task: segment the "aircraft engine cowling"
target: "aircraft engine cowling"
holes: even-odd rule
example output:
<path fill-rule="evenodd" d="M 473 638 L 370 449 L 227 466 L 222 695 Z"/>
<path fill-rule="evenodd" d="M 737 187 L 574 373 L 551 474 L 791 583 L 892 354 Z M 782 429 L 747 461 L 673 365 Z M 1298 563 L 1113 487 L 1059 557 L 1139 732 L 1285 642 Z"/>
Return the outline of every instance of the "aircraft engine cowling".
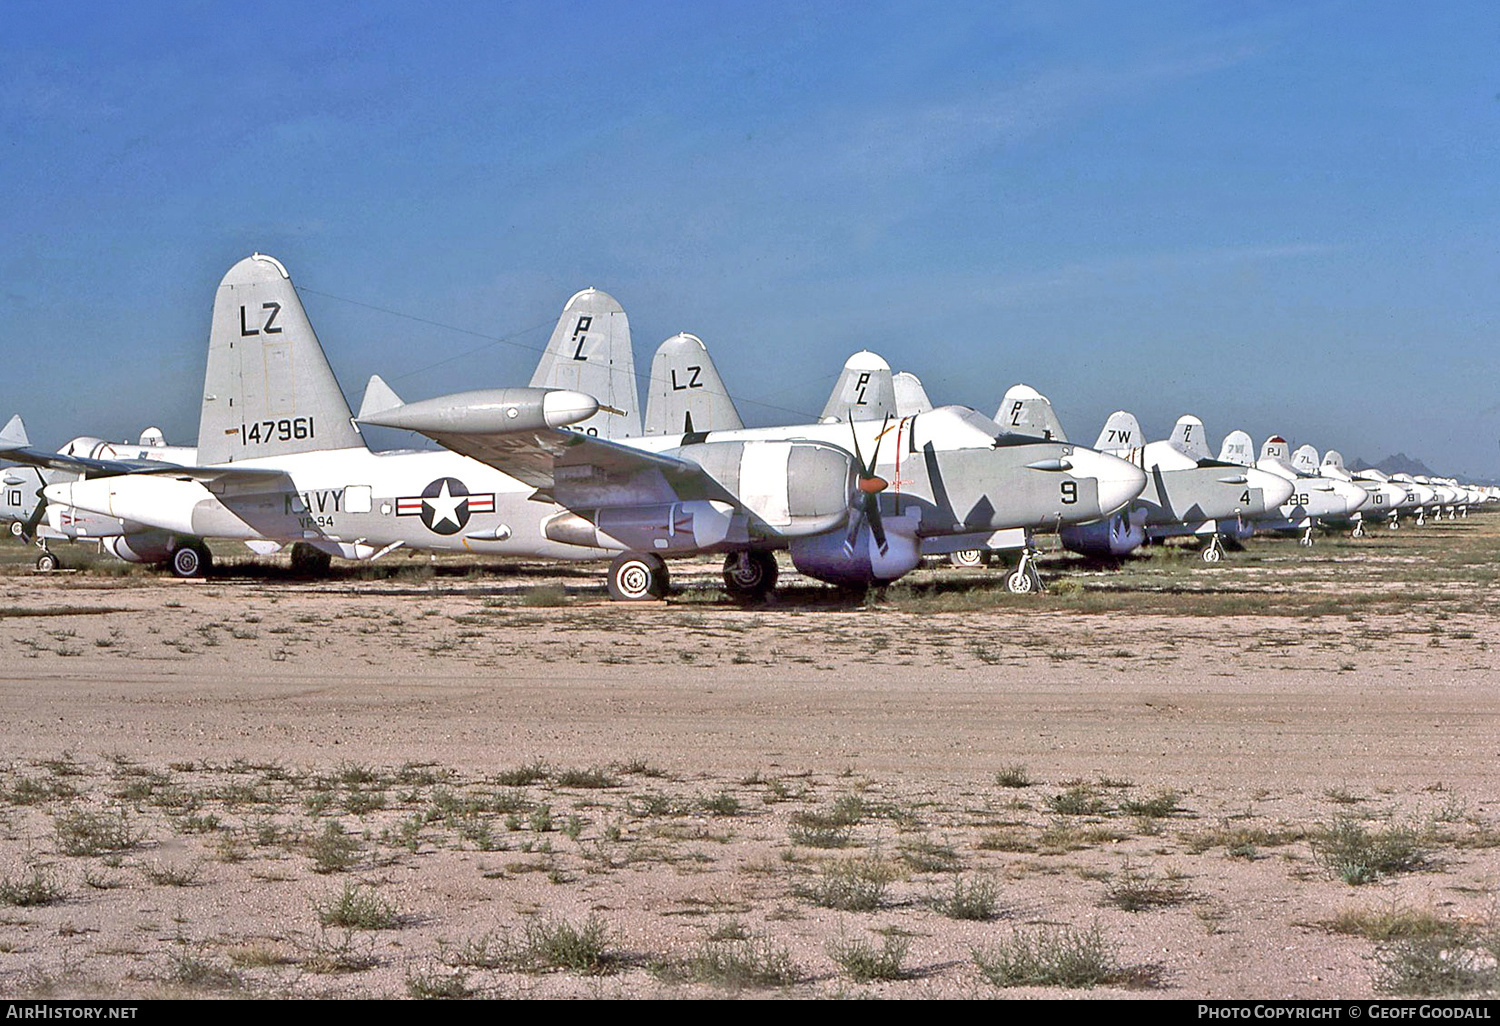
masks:
<path fill-rule="evenodd" d="M 916 532 L 921 516 L 915 513 L 904 517 L 883 517 L 886 540 L 884 552 L 876 542 L 868 521 L 862 519 L 853 536 L 842 530 L 791 539 L 789 546 L 790 557 L 800 573 L 842 587 L 863 587 L 891 582 L 915 569 L 921 563 L 921 544 Z"/>
<path fill-rule="evenodd" d="M 1122 557 L 1145 543 L 1144 515 L 1137 517 L 1142 523 L 1134 523 L 1128 512 L 1114 515 L 1102 520 L 1080 525 L 1066 525 L 1059 530 L 1059 537 L 1065 548 L 1083 555 L 1099 558 Z"/>
<path fill-rule="evenodd" d="M 102 539 L 103 545 L 112 555 L 127 562 L 156 564 L 165 562 L 169 559 L 174 536 L 166 532 L 148 531 L 134 534 L 112 536 Z"/>
<path fill-rule="evenodd" d="M 706 442 L 680 447 L 674 453 L 697 464 L 755 518 L 758 530 L 784 538 L 822 534 L 847 524 L 853 495 L 857 493 L 855 461 L 848 452 L 836 446 L 809 440 L 773 440 L 738 442 Z"/>

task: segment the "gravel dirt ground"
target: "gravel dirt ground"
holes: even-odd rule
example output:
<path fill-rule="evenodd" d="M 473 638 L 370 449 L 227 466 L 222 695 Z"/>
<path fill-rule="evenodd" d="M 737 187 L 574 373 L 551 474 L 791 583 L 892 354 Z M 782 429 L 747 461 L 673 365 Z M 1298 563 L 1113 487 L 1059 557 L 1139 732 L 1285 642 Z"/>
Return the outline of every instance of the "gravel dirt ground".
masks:
<path fill-rule="evenodd" d="M 1000 571 L 922 571 L 909 586 L 855 607 L 796 581 L 772 606 L 741 610 L 718 599 L 709 561 L 673 569 L 684 589 L 669 602 L 627 607 L 599 601 L 598 568 L 530 568 L 490 570 L 415 561 L 384 577 L 350 574 L 315 583 L 231 566 L 203 583 L 99 572 L 0 575 L 0 993 L 15 996 L 821 996 L 1364 997 L 1396 992 L 1494 993 L 1500 848 L 1500 726 L 1493 596 L 1500 516 L 1303 549 L 1286 540 L 1259 541 L 1215 570 L 1171 549 L 1111 572 L 1054 557 L 1052 594 L 1012 598 L 998 589 Z"/>

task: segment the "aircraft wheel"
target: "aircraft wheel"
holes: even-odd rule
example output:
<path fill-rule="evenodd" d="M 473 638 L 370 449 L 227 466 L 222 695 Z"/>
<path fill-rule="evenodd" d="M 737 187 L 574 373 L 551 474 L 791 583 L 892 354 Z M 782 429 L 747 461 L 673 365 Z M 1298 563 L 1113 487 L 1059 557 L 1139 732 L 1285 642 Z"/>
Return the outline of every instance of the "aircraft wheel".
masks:
<path fill-rule="evenodd" d="M 21 521 L 12 521 L 9 526 L 9 530 L 11 535 L 18 538 L 24 534 L 25 526 Z"/>
<path fill-rule="evenodd" d="M 170 569 L 174 576 L 185 579 L 205 577 L 212 563 L 212 558 L 206 546 L 202 542 L 196 541 L 181 545 L 172 554 L 169 561 Z"/>
<path fill-rule="evenodd" d="M 35 562 L 35 567 L 38 571 L 45 572 L 52 572 L 62 569 L 62 561 L 56 554 L 49 551 L 43 551 L 37 558 Z"/>
<path fill-rule="evenodd" d="M 623 553 L 612 562 L 608 577 L 608 589 L 611 599 L 618 601 L 639 601 L 663 598 L 669 589 L 669 577 L 667 567 L 661 559 L 653 554 Z"/>
<path fill-rule="evenodd" d="M 723 575 L 725 585 L 731 596 L 739 601 L 757 601 L 762 599 L 774 589 L 779 571 L 774 554 L 763 550 L 747 550 L 726 554 Z"/>
<path fill-rule="evenodd" d="M 1389 524 L 1389 530 L 1399 530 L 1399 525 L 1396 519 L 1392 519 Z"/>
<path fill-rule="evenodd" d="M 950 566 L 957 568 L 976 568 L 984 566 L 988 561 L 988 553 L 980 549 L 958 551 L 950 553 L 948 559 Z"/>
<path fill-rule="evenodd" d="M 1217 546 L 1211 545 L 1203 549 L 1201 556 L 1204 562 L 1210 564 L 1216 564 L 1220 562 L 1222 558 L 1222 554 L 1220 550 Z"/>
<path fill-rule="evenodd" d="M 1032 574 L 1024 570 L 1017 570 L 1009 575 L 1006 580 L 1006 587 L 1009 592 L 1017 594 L 1027 594 L 1037 590 L 1036 582 Z"/>
<path fill-rule="evenodd" d="M 290 564 L 292 572 L 300 576 L 319 577 L 327 575 L 331 565 L 331 554 L 303 542 L 293 543 L 290 554 Z"/>
<path fill-rule="evenodd" d="M 1361 538 L 1365 537 L 1365 532 L 1362 524 L 1356 525 L 1351 534 L 1351 537 L 1356 538 Z"/>
<path fill-rule="evenodd" d="M 1305 547 L 1311 547 L 1314 543 L 1314 539 L 1310 536 L 1305 536 L 1300 539 L 1300 544 Z"/>

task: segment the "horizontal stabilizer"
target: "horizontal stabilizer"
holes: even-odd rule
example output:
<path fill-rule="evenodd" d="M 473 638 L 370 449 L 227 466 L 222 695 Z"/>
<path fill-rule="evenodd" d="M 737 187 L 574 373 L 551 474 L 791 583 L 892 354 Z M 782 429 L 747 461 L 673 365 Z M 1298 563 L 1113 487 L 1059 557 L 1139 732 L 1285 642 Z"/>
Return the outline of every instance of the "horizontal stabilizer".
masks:
<path fill-rule="evenodd" d="M 356 420 L 365 421 L 372 417 L 403 405 L 402 400 L 379 375 L 372 375 L 369 381 Z"/>
<path fill-rule="evenodd" d="M 16 413 L 0 433 L 0 450 L 23 448 L 29 448 L 30 444 L 21 416 Z"/>

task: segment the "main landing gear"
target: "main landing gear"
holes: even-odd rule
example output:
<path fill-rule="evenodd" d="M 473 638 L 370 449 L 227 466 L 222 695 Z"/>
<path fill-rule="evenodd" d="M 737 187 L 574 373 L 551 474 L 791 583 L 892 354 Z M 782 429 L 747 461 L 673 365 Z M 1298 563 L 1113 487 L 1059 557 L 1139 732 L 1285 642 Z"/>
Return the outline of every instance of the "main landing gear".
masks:
<path fill-rule="evenodd" d="M 744 602 L 755 602 L 763 600 L 774 588 L 778 577 L 778 567 L 774 554 L 763 550 L 743 550 L 726 554 L 723 572 L 724 583 L 732 598 Z"/>
<path fill-rule="evenodd" d="M 49 573 L 63 569 L 63 563 L 58 555 L 47 550 L 43 549 L 37 558 L 34 564 L 37 571 Z"/>
<path fill-rule="evenodd" d="M 1357 539 L 1365 537 L 1366 533 L 1364 527 L 1363 520 L 1356 522 L 1350 536 Z"/>
<path fill-rule="evenodd" d="M 989 553 L 982 549 L 959 550 L 951 553 L 948 558 L 950 566 L 957 568 L 979 568 L 989 563 Z"/>
<path fill-rule="evenodd" d="M 610 567 L 608 577 L 608 589 L 611 599 L 618 601 L 635 601 L 658 600 L 664 598 L 670 587 L 668 568 L 661 558 L 651 553 L 631 553 L 627 552 L 615 558 Z"/>
<path fill-rule="evenodd" d="M 1314 543 L 1314 528 L 1309 525 L 1305 530 L 1299 542 L 1303 547 L 1311 547 Z"/>
<path fill-rule="evenodd" d="M 174 576 L 186 579 L 205 577 L 212 565 L 212 557 L 206 545 L 201 540 L 181 543 L 172 553 L 169 559 L 169 567 Z"/>
<path fill-rule="evenodd" d="M 1201 551 L 1201 557 L 1204 562 L 1210 564 L 1218 564 L 1224 557 L 1224 548 L 1221 538 L 1217 533 L 1212 533 L 1207 544 Z"/>
<path fill-rule="evenodd" d="M 1035 564 L 1035 552 L 1031 549 L 1026 547 L 1022 551 L 1018 568 L 1006 578 L 1006 587 L 1009 592 L 1017 594 L 1038 593 L 1043 590 L 1043 583 Z"/>
<path fill-rule="evenodd" d="M 327 575 L 331 566 L 331 558 L 330 554 L 304 542 L 297 542 L 292 545 L 290 553 L 290 569 L 295 575 L 309 577 L 322 577 Z"/>

